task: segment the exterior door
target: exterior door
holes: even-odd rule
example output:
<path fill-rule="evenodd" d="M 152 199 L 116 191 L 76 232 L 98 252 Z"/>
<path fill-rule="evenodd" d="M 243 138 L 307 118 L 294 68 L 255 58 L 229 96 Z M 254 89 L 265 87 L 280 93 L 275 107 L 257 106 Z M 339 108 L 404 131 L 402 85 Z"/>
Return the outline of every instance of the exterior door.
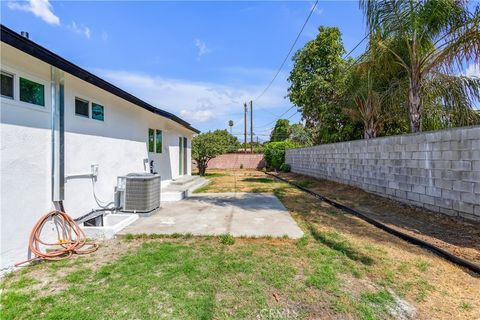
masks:
<path fill-rule="evenodd" d="M 184 152 L 183 144 L 184 142 L 183 137 L 179 137 L 179 174 L 180 176 L 183 175 L 184 158 L 183 154 Z"/>
<path fill-rule="evenodd" d="M 183 139 L 183 174 L 186 175 L 187 173 L 187 139 L 185 136 Z"/>

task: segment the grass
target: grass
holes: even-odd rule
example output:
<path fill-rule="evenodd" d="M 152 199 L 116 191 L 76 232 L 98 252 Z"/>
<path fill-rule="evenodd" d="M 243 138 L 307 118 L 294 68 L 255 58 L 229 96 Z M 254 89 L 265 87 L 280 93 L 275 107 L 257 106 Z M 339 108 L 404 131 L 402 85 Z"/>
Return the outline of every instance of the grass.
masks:
<path fill-rule="evenodd" d="M 473 307 L 471 303 L 467 302 L 463 301 L 465 302 L 461 302 L 460 307 L 461 310 L 465 311 L 469 311 L 473 310 Z"/>
<path fill-rule="evenodd" d="M 314 226 L 310 224 L 309 228 L 312 235 L 316 240 L 326 245 L 336 251 L 347 256 L 348 257 L 353 260 L 362 262 L 363 264 L 370 265 L 374 263 L 374 260 L 369 256 L 359 251 L 359 249 L 353 247 L 351 243 L 344 237 L 340 234 L 336 232 L 332 231 L 318 231 Z"/>
<path fill-rule="evenodd" d="M 232 235 L 228 234 L 224 234 L 220 236 L 220 243 L 226 245 L 233 245 L 235 243 L 235 239 Z"/>
<path fill-rule="evenodd" d="M 200 237 L 189 234 L 129 234 L 100 247 L 99 252 L 86 256 L 77 256 L 69 260 L 37 264 L 13 273 L 2 279 L 0 300 L 2 319 L 263 319 L 298 319 L 321 318 L 356 319 L 391 319 L 399 296 L 416 306 L 423 318 L 441 319 L 447 314 L 454 314 L 461 319 L 475 319 L 479 305 L 476 299 L 480 282 L 442 260 L 353 219 L 346 214 L 334 214 L 336 210 L 285 184 L 254 171 L 237 171 L 235 178 L 231 173 L 221 172 L 208 176 L 211 181 L 201 192 L 252 191 L 274 193 L 289 210 L 306 235 L 298 239 L 264 237 L 260 238 L 244 237 L 235 238 L 230 234 Z M 453 294 L 442 295 L 446 288 L 455 288 L 458 282 L 462 287 Z"/>

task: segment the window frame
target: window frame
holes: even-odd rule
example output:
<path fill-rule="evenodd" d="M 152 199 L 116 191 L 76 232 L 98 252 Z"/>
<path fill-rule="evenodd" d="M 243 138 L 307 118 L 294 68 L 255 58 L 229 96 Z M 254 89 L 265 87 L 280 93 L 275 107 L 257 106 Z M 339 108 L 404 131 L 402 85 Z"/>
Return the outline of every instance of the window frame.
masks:
<path fill-rule="evenodd" d="M 163 130 L 149 127 L 147 133 L 148 131 L 147 138 L 147 152 L 150 153 L 162 154 L 163 152 Z M 160 137 L 161 139 L 160 144 L 160 148 L 157 148 L 157 142 L 158 133 L 160 133 Z M 151 147 L 150 142 L 153 142 L 152 143 L 153 148 L 151 150 L 150 145 Z M 151 132 L 153 136 L 153 140 L 151 141 Z"/>
<path fill-rule="evenodd" d="M 155 129 L 149 128 L 148 127 L 147 136 L 147 151 L 150 153 L 155 153 Z M 152 151 L 150 148 L 151 144 L 149 143 L 152 143 Z M 152 142 L 151 140 L 151 135 L 153 138 Z"/>
<path fill-rule="evenodd" d="M 90 119 L 90 106 L 91 104 L 89 100 L 76 96 L 75 95 L 74 102 L 74 115 L 83 118 Z M 87 104 L 87 109 L 88 115 L 81 114 L 77 113 L 76 104 L 76 100 L 77 100 L 88 103 Z"/>
<path fill-rule="evenodd" d="M 7 75 L 5 76 L 10 76 L 12 79 L 12 96 L 6 96 L 0 93 L 0 95 L 1 97 L 6 99 L 15 100 L 16 92 L 15 87 L 16 89 L 16 75 L 12 73 L 6 71 L 2 69 L 0 72 L 0 74 Z M 44 99 L 45 101 L 45 96 Z"/>
<path fill-rule="evenodd" d="M 105 106 L 99 103 L 91 101 L 90 103 L 90 107 L 91 119 L 94 120 L 98 121 L 105 122 Z M 97 119 L 93 117 L 93 111 L 94 105 L 101 107 L 103 111 L 102 118 L 103 119 Z"/>
<path fill-rule="evenodd" d="M 18 65 L 11 65 L 6 61 L 2 61 L 1 70 L 7 73 L 14 75 L 14 98 L 12 99 L 0 95 L 0 99 L 6 108 L 8 107 L 21 108 L 28 110 L 30 112 L 51 113 L 51 93 L 49 89 L 50 80 L 36 74 L 31 73 L 30 71 Z M 47 90 L 45 92 L 45 105 L 44 107 L 26 102 L 21 101 L 19 98 L 19 89 L 20 83 L 19 78 L 22 77 L 44 85 Z"/>
<path fill-rule="evenodd" d="M 163 131 L 159 129 L 155 129 L 155 135 L 154 133 L 155 143 L 155 153 L 159 154 L 163 153 Z M 159 132 L 160 134 L 160 150 L 157 149 L 158 145 L 158 140 L 157 142 L 158 134 Z"/>
<path fill-rule="evenodd" d="M 45 83 L 37 81 L 38 80 L 30 80 L 30 76 L 24 76 L 20 75 L 18 78 L 18 101 L 25 104 L 32 106 L 40 107 L 45 108 L 47 103 L 46 88 L 45 90 L 46 86 Z M 21 83 L 22 79 L 27 81 L 32 82 L 43 87 L 43 104 L 38 104 L 27 101 L 22 100 L 21 87 Z"/>

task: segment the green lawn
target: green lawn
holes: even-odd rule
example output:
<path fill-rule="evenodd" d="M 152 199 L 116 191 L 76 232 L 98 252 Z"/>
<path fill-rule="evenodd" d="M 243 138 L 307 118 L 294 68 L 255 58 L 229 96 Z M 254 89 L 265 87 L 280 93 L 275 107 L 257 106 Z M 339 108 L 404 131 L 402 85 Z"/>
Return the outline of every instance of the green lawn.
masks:
<path fill-rule="evenodd" d="M 313 318 L 382 319 L 394 319 L 402 312 L 399 301 L 415 308 L 420 319 L 452 319 L 452 314 L 459 319 L 474 319 L 478 313 L 478 294 L 480 281 L 432 254 L 410 245 L 318 201 L 308 195 L 257 172 L 246 172 L 211 174 L 212 183 L 202 191 L 209 192 L 220 192 L 233 186 L 238 190 L 245 191 L 265 190 L 278 196 L 304 231 L 305 236 L 297 240 L 285 238 L 234 238 L 229 235 L 214 237 L 195 237 L 190 234 L 169 236 L 157 235 L 128 236 L 124 238 L 103 242 L 98 252 L 64 261 L 41 263 L 21 269 L 2 278 L 1 319 L 309 319 Z"/>
<path fill-rule="evenodd" d="M 146 238 L 121 241 L 141 242 L 138 248 L 95 270 L 90 269 L 87 264 L 52 263 L 53 268 L 40 265 L 26 269 L 18 277 L 10 276 L 5 283 L 7 290 L 2 295 L 2 319 L 114 319 L 148 319 L 152 318 L 165 319 L 250 319 L 267 314 L 276 320 L 286 314 L 293 318 L 303 318 L 310 314 L 312 307 L 347 309 L 363 319 L 383 318 L 384 310 L 393 302 L 390 294 L 383 290 L 369 292 L 356 301 L 345 295 L 341 288 L 340 275 L 361 277 L 363 266 L 351 261 L 349 257 L 308 237 L 295 241 L 286 239 L 278 240 L 239 239 L 225 242 L 225 237 L 174 238 L 150 239 Z M 51 273 L 50 278 L 55 279 L 45 286 L 28 274 L 36 268 L 44 268 L 43 273 Z M 50 289 L 61 284 L 65 289 L 55 294 L 48 294 Z M 279 297 L 279 302 L 275 301 L 274 294 Z"/>

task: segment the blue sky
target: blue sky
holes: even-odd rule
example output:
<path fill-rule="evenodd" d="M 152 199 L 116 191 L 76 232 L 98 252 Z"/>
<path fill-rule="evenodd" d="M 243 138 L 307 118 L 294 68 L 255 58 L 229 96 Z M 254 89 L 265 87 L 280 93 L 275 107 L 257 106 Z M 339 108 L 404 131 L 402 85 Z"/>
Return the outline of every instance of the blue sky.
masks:
<path fill-rule="evenodd" d="M 203 131 L 220 128 L 228 128 L 227 123 L 230 118 L 235 121 L 234 132 L 239 133 L 243 130 L 243 101 L 256 98 L 274 75 L 289 49 L 313 5 L 312 1 L 298 2 L 163 2 L 157 1 L 135 2 L 104 2 L 31 0 L 30 2 L 16 1 L 1 1 L 1 22 L 16 31 L 28 31 L 32 40 L 158 107 L 179 115 Z M 316 9 L 295 48 L 300 48 L 308 41 L 314 38 L 320 25 L 337 26 L 342 30 L 345 48 L 349 51 L 365 36 L 365 29 L 363 17 L 356 1 L 320 1 Z M 255 132 L 261 136 L 268 133 L 268 123 L 292 106 L 286 97 L 288 85 L 287 78 L 292 65 L 290 58 L 279 76 L 267 93 L 254 103 Z M 352 55 L 360 54 L 364 48 L 363 44 Z M 290 121 L 299 121 L 298 113 Z M 295 114 L 293 108 L 285 117 Z"/>

